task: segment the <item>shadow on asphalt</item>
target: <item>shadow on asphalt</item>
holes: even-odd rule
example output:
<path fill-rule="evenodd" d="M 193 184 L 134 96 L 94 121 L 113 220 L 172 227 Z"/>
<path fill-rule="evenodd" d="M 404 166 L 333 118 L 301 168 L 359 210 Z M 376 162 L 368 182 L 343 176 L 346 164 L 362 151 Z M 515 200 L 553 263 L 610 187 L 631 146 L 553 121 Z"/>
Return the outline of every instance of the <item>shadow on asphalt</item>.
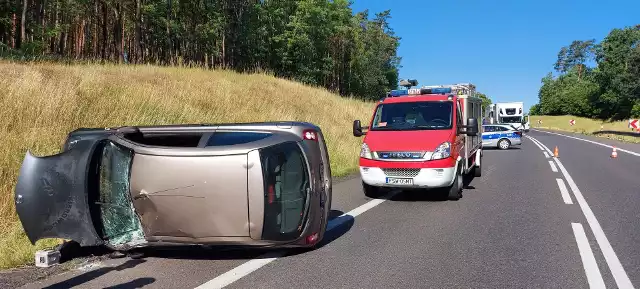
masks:
<path fill-rule="evenodd" d="M 640 133 L 636 132 L 632 132 L 616 131 L 606 130 L 604 131 L 596 131 L 592 132 L 592 134 L 597 135 L 604 134 L 608 134 L 620 136 L 626 136 L 639 137 L 640 139 Z"/>
<path fill-rule="evenodd" d="M 145 278 L 138 278 L 128 282 L 117 285 L 102 288 L 105 289 L 130 289 L 141 288 L 147 285 L 154 283 L 156 279 L 148 277 L 143 277 Z"/>
<path fill-rule="evenodd" d="M 281 249 L 273 248 L 259 248 L 247 246 L 234 246 L 230 245 L 218 246 L 204 246 L 186 245 L 183 246 L 149 247 L 136 250 L 139 256 L 136 258 L 144 258 L 151 257 L 155 258 L 176 259 L 209 260 L 233 260 L 270 258 L 264 254 Z M 316 246 L 319 248 L 335 240 L 350 230 L 354 222 L 351 216 L 343 216 L 343 211 L 331 210 L 329 217 L 330 222 L 339 222 L 340 225 L 325 233 L 323 240 Z M 288 256 L 304 253 L 310 249 L 295 249 L 285 249 Z"/>
<path fill-rule="evenodd" d="M 483 147 L 482 149 L 486 151 L 502 151 L 504 150 L 500 149 L 496 147 Z M 505 150 L 504 151 L 517 150 L 521 150 L 521 145 L 517 145 L 515 146 L 511 146 L 509 149 Z"/>
<path fill-rule="evenodd" d="M 69 288 L 81 285 L 97 278 L 110 272 L 115 271 L 120 271 L 132 268 L 142 263 L 147 262 L 144 260 L 137 260 L 133 259 L 129 260 L 122 264 L 114 267 L 105 267 L 90 271 L 61 282 L 43 288 L 55 289 L 60 288 Z M 116 287 L 119 288 L 137 288 L 135 287 Z M 139 278 L 142 279 L 153 279 L 154 282 L 156 280 L 152 278 Z M 147 283 L 150 280 L 146 280 Z"/>
<path fill-rule="evenodd" d="M 392 198 L 388 199 L 389 201 L 400 202 L 441 202 L 448 201 L 447 196 L 447 190 L 444 188 L 438 188 L 440 189 L 422 190 L 424 189 L 416 190 L 403 190 L 393 196 Z M 462 199 L 465 193 L 476 189 L 475 187 L 471 185 L 471 184 L 475 177 L 471 175 L 463 177 L 463 182 Z"/>

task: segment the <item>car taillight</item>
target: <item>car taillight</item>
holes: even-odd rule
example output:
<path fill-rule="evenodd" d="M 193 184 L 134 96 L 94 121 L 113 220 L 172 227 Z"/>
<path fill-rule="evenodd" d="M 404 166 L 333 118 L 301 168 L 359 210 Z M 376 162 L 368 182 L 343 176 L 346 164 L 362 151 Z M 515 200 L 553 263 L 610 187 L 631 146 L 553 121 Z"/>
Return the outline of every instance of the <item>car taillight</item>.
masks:
<path fill-rule="evenodd" d="M 318 237 L 318 233 L 313 233 L 313 234 L 306 237 L 306 243 L 308 244 L 312 244 L 316 242 Z"/>
<path fill-rule="evenodd" d="M 518 131 L 517 131 L 514 133 L 520 136 L 522 136 L 522 132 Z"/>
<path fill-rule="evenodd" d="M 317 132 L 314 130 L 307 130 L 303 131 L 303 138 L 306 140 L 310 140 L 317 141 Z"/>

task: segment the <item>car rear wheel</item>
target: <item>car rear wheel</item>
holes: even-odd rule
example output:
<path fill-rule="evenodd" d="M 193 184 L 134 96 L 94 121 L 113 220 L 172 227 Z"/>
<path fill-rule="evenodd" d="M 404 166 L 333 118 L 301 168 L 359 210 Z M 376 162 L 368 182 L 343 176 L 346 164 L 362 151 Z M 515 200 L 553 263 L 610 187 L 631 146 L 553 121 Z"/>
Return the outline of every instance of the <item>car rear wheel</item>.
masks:
<path fill-rule="evenodd" d="M 498 148 L 499 148 L 503 150 L 509 149 L 510 145 L 511 145 L 509 140 L 507 139 L 501 139 L 498 143 Z"/>
<path fill-rule="evenodd" d="M 365 195 L 366 196 L 370 198 L 376 198 L 380 196 L 381 190 L 380 188 L 366 184 L 367 183 L 362 182 L 363 191 Z"/>

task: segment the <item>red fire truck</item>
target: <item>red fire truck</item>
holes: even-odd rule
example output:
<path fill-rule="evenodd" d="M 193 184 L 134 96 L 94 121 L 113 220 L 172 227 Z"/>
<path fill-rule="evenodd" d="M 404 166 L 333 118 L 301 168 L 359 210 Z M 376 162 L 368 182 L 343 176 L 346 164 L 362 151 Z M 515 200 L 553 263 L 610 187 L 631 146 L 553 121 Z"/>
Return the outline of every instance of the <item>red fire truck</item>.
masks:
<path fill-rule="evenodd" d="M 369 197 L 378 197 L 388 188 L 411 189 L 435 189 L 451 200 L 457 200 L 462 197 L 463 179 L 465 175 L 481 176 L 482 143 L 478 120 L 482 118 L 482 100 L 476 96 L 475 84 L 467 83 L 449 85 L 425 86 L 419 88 L 400 90 L 393 90 L 377 104 L 368 126 L 363 127 L 359 119 L 353 122 L 353 134 L 357 137 L 364 136 L 360 154 L 359 164 L 364 194 Z"/>

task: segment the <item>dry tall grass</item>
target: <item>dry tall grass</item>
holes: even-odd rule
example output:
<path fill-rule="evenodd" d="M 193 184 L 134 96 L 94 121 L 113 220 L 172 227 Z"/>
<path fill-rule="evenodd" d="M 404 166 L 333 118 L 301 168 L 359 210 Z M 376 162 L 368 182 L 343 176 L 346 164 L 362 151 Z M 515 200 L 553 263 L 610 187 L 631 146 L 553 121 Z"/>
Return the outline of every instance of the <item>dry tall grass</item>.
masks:
<path fill-rule="evenodd" d="M 263 74 L 239 74 L 227 71 L 211 71 L 198 69 L 121 66 L 84 65 L 70 66 L 51 64 L 20 64 L 0 61 L 0 269 L 33 262 L 35 249 L 55 244 L 57 240 L 47 240 L 31 247 L 18 221 L 13 202 L 13 193 L 19 167 L 27 149 L 38 155 L 58 153 L 68 132 L 79 127 L 96 127 L 185 123 L 211 123 L 286 120 L 308 121 L 320 126 L 327 138 L 334 175 L 344 175 L 356 169 L 360 139 L 351 136 L 351 124 L 354 119 L 368 120 L 373 104 L 340 97 L 323 89 L 313 88 Z"/>
<path fill-rule="evenodd" d="M 611 122 L 567 115 L 565 116 L 530 116 L 530 123 L 532 128 L 540 128 L 578 133 L 613 139 L 635 143 L 640 143 L 640 134 L 638 134 L 639 137 L 621 135 L 611 134 L 592 134 L 601 130 L 606 131 L 632 132 L 632 130 L 628 127 L 628 121 L 621 121 Z M 571 126 L 569 122 L 571 119 L 575 119 L 575 125 Z M 536 122 L 539 120 L 543 121 L 540 125 Z"/>

